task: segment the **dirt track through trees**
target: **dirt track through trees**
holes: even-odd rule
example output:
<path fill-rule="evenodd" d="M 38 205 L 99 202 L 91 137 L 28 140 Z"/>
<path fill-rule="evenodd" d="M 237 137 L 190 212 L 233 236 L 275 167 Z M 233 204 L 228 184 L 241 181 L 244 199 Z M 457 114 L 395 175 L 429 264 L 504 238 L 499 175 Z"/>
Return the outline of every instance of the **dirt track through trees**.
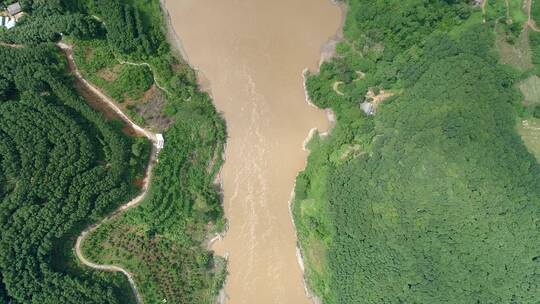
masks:
<path fill-rule="evenodd" d="M 113 111 L 132 129 L 138 134 L 143 136 L 152 142 L 152 149 L 142 185 L 141 192 L 134 198 L 121 206 L 104 219 L 97 223 L 91 225 L 84 230 L 77 239 L 75 247 L 75 252 L 78 259 L 85 265 L 94 269 L 115 272 L 121 272 L 126 276 L 138 304 L 144 303 L 138 290 L 132 273 L 122 267 L 114 265 L 102 265 L 91 262 L 83 255 L 81 248 L 84 241 L 88 235 L 97 229 L 100 225 L 117 217 L 127 210 L 137 206 L 143 201 L 147 194 L 153 168 L 155 164 L 159 150 L 157 147 L 157 138 L 156 134 L 134 123 L 113 101 L 113 100 L 84 78 L 78 69 L 73 58 L 72 47 L 64 43 L 57 43 L 58 47 L 63 50 L 67 58 L 70 70 L 83 86 L 89 91 L 101 99 L 101 102 Z"/>

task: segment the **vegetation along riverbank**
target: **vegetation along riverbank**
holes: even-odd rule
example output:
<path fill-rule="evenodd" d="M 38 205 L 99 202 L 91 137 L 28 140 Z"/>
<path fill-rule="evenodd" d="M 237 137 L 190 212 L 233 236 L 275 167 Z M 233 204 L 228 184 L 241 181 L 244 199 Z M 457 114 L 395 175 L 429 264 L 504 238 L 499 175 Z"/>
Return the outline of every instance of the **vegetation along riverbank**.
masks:
<path fill-rule="evenodd" d="M 215 110 L 208 95 L 199 91 L 193 70 L 180 58 L 175 57 L 165 37 L 165 28 L 159 1 L 128 0 L 28 1 L 20 1 L 24 14 L 14 28 L 0 31 L 2 58 L 11 58 L 1 64 L 0 171 L 0 223 L 2 230 L 0 242 L 0 302 L 23 303 L 133 303 L 137 302 L 124 274 L 98 271 L 82 265 L 74 255 L 75 240 L 82 230 L 127 202 L 145 187 L 145 168 L 150 154 L 150 144 L 119 119 L 119 114 L 99 104 L 99 97 L 70 74 L 65 56 L 55 45 L 59 40 L 73 48 L 73 57 L 81 76 L 108 98 L 137 125 L 152 133 L 164 133 L 165 145 L 154 168 L 148 191 L 138 206 L 111 217 L 86 235 L 81 245 L 82 255 L 94 265 L 109 265 L 123 269 L 132 274 L 143 303 L 211 303 L 222 285 L 225 274 L 225 262 L 207 250 L 204 242 L 208 235 L 222 230 L 224 225 L 218 191 L 212 182 L 220 166 L 225 133 L 224 122 Z"/>
<path fill-rule="evenodd" d="M 310 289 L 326 303 L 535 303 L 540 292 L 540 241 L 538 233 L 540 202 L 540 168 L 533 154 L 539 138 L 532 127 L 540 99 L 535 93 L 538 85 L 538 43 L 532 22 L 528 21 L 528 1 L 487 1 L 482 11 L 482 1 L 349 0 L 343 40 L 338 44 L 336 57 L 323 64 L 319 73 L 308 76 L 306 84 L 311 101 L 319 107 L 332 109 L 336 116 L 336 125 L 328 137 L 315 136 L 308 145 L 311 152 L 307 168 L 297 178 L 293 210 Z M 523 137 L 517 131 L 524 120 L 530 122 Z M 538 13 L 538 1 L 532 1 L 532 20 Z"/>

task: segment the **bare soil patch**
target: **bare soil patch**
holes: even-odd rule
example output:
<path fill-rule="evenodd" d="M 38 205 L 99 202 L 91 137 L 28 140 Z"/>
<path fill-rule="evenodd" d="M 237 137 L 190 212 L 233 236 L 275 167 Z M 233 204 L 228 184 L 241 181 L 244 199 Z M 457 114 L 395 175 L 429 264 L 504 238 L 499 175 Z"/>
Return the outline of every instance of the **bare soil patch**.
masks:
<path fill-rule="evenodd" d="M 130 109 L 143 118 L 147 127 L 158 132 L 165 130 L 173 123 L 172 119 L 166 116 L 163 112 L 164 107 L 166 103 L 166 99 L 162 91 L 158 89 L 154 84 L 148 91 L 146 91 L 142 99 L 135 101 L 126 102 L 125 107 Z"/>
<path fill-rule="evenodd" d="M 502 35 L 498 35 L 496 42 L 496 46 L 499 51 L 500 55 L 501 62 L 504 64 L 508 64 L 516 67 L 522 70 L 527 70 L 533 67 L 531 59 L 531 51 L 529 41 L 527 28 L 525 28 L 514 45 L 508 43 Z"/>
<path fill-rule="evenodd" d="M 121 66 L 119 65 L 117 65 L 112 68 L 104 68 L 97 72 L 97 75 L 101 78 L 109 82 L 111 82 L 117 79 L 118 75 L 118 72 Z"/>
<path fill-rule="evenodd" d="M 366 96 L 366 100 L 372 103 L 375 111 L 382 102 L 388 98 L 393 96 L 396 94 L 395 93 L 382 90 L 380 90 L 376 95 L 372 88 L 367 92 Z"/>

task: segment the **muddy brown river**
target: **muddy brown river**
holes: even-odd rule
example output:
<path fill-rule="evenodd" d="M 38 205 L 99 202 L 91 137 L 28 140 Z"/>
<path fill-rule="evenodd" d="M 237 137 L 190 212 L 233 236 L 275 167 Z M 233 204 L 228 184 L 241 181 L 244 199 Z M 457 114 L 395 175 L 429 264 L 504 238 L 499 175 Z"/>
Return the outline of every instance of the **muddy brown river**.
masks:
<path fill-rule="evenodd" d="M 166 5 L 175 31 L 181 41 L 187 59 L 207 80 L 217 108 L 225 117 L 229 137 L 225 153 L 226 160 L 221 175 L 224 192 L 224 207 L 229 227 L 224 239 L 214 243 L 213 248 L 217 254 L 229 257 L 229 274 L 225 288 L 227 303 L 236 304 L 288 304 L 309 303 L 296 253 L 296 236 L 289 210 L 289 203 L 296 175 L 305 167 L 307 155 L 302 145 L 312 127 L 324 132 L 330 125 L 324 112 L 308 105 L 304 96 L 302 73 L 304 68 L 316 69 L 321 55 L 321 46 L 338 31 L 341 20 L 340 9 L 328 0 L 167 0 Z"/>

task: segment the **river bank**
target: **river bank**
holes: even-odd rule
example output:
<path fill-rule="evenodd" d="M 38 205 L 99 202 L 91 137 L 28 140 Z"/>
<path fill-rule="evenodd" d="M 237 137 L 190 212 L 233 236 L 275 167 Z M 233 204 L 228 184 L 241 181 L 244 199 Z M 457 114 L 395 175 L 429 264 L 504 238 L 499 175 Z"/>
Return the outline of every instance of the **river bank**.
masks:
<path fill-rule="evenodd" d="M 164 18 L 163 26 L 165 27 L 164 32 L 166 34 L 166 38 L 170 46 L 172 46 L 171 50 L 176 57 L 182 60 L 188 65 L 196 72 L 197 76 L 197 80 L 199 89 L 204 92 L 208 93 L 211 98 L 214 99 L 211 88 L 212 87 L 210 82 L 203 72 L 199 70 L 196 66 L 192 65 L 187 53 L 185 50 L 181 39 L 174 27 L 171 19 L 171 15 L 169 10 L 167 7 L 168 0 L 159 0 L 160 4 L 161 11 Z"/>
<path fill-rule="evenodd" d="M 331 0 L 332 4 L 339 7 L 341 12 L 341 22 L 336 34 L 325 43 L 321 48 L 321 56 L 318 67 L 313 73 L 318 73 L 321 65 L 326 61 L 331 60 L 336 54 L 336 45 L 343 40 L 343 29 L 345 24 L 347 13 L 347 7 L 345 3 L 333 0 Z M 304 257 L 300 242 L 297 238 L 296 249 L 296 253 L 299 265 L 302 271 L 305 292 L 306 294 L 313 304 L 321 304 L 322 300 L 317 295 L 311 291 L 307 280 Z M 303 150 L 309 153 L 309 148 L 307 147 L 312 138 L 317 134 L 322 137 L 329 136 L 336 123 L 335 113 L 329 108 L 324 110 L 330 125 L 327 131 L 321 133 L 320 134 L 316 128 L 312 128 L 303 143 Z M 303 86 L 306 103 L 312 107 L 319 109 L 310 99 L 306 82 L 308 73 L 310 73 L 309 69 L 305 68 L 302 72 Z M 289 202 L 289 212 L 291 220 L 294 226 L 294 230 L 297 231 L 293 213 L 293 207 L 295 196 L 296 180 L 291 191 L 291 196 Z"/>

